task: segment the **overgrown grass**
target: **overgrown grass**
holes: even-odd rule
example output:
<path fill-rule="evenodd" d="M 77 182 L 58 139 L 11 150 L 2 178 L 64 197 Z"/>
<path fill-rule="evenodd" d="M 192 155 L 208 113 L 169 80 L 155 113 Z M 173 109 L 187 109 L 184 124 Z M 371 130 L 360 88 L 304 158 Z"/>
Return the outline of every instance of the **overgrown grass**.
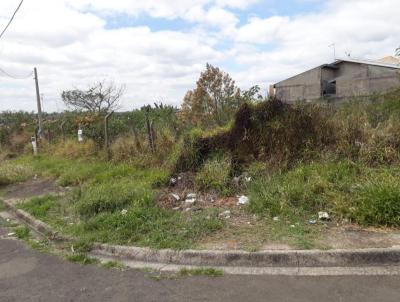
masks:
<path fill-rule="evenodd" d="M 48 217 L 48 212 L 52 209 L 54 209 L 60 206 L 58 202 L 58 198 L 56 196 L 50 195 L 46 195 L 48 196 L 41 197 L 37 197 L 33 198 L 29 201 L 24 203 L 21 203 L 17 206 L 20 208 L 27 211 L 35 217 L 42 220 Z"/>
<path fill-rule="evenodd" d="M 146 204 L 150 204 L 153 198 L 153 194 L 151 188 L 148 183 L 127 181 L 122 180 L 119 182 L 112 182 L 89 186 L 86 190 L 83 191 L 81 196 L 75 206 L 79 214 L 86 217 L 91 217 L 104 212 L 110 212 L 110 213 L 121 210 L 127 207 L 134 206 L 135 203 Z"/>
<path fill-rule="evenodd" d="M 44 175 L 51 175 L 63 179 L 69 178 L 68 183 L 78 183 L 82 185 L 65 196 L 47 196 L 33 199 L 18 206 L 61 231 L 89 244 L 95 241 L 122 244 L 128 244 L 158 248 L 168 248 L 181 249 L 190 247 L 198 240 L 222 227 L 224 223 L 219 219 L 216 211 L 209 211 L 197 212 L 188 216 L 178 212 L 161 208 L 157 206 L 154 200 L 154 190 L 165 181 L 167 173 L 161 170 L 144 170 L 129 166 L 125 164 L 114 165 L 98 162 L 84 162 L 41 157 L 36 158 L 28 157 L 18 160 L 19 164 L 25 163 L 40 171 Z"/>
<path fill-rule="evenodd" d="M 11 166 L 20 166 L 35 172 L 44 176 L 53 177 L 57 178 L 58 184 L 62 186 L 80 185 L 87 184 L 96 184 L 112 180 L 116 181 L 120 179 L 130 179 L 133 181 L 143 181 L 148 182 L 154 186 L 158 186 L 166 182 L 168 171 L 157 168 L 142 169 L 123 163 L 117 164 L 104 161 L 94 158 L 92 160 L 82 159 L 71 160 L 45 155 L 35 157 L 29 156 L 22 157 L 17 160 L 12 162 Z"/>
<path fill-rule="evenodd" d="M 34 175 L 32 168 L 28 165 L 22 165 L 16 164 L 13 162 L 7 161 L 5 161 L 0 163 L 0 187 L 3 186 L 7 185 L 24 181 L 30 178 Z"/>
<path fill-rule="evenodd" d="M 195 180 L 196 188 L 201 191 L 214 190 L 221 194 L 226 196 L 230 195 L 233 191 L 232 185 L 231 166 L 231 159 L 226 156 L 216 156 L 216 157 L 205 162 L 205 163 L 198 173 Z"/>
<path fill-rule="evenodd" d="M 84 234 L 89 241 L 108 242 L 118 244 L 129 244 L 143 246 L 147 246 L 160 249 L 165 248 L 181 249 L 191 247 L 196 241 L 209 234 L 219 229 L 223 226 L 223 222 L 217 218 L 217 215 L 211 215 L 207 213 L 194 214 L 191 219 L 185 218 L 182 214 L 169 210 L 162 209 L 153 205 L 136 205 L 127 209 L 127 213 L 124 216 L 121 212 L 107 213 L 101 213 L 86 220 L 77 226 L 73 233 L 78 236 Z"/>
<path fill-rule="evenodd" d="M 331 161 L 321 163 L 301 164 L 291 171 L 262 177 L 251 185 L 251 197 L 250 208 L 254 213 L 271 216 L 298 217 L 315 215 L 320 211 L 326 211 L 337 218 L 348 218 L 358 223 L 372 225 L 400 226 L 399 214 L 400 194 L 400 168 L 383 166 L 372 168 L 360 163 L 356 163 L 349 161 Z"/>

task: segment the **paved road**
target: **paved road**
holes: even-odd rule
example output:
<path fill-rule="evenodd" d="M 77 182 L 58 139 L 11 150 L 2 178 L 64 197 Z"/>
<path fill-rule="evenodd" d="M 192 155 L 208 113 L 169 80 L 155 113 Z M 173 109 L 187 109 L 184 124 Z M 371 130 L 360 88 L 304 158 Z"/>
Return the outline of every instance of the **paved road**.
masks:
<path fill-rule="evenodd" d="M 40 253 L 25 246 L 21 241 L 0 239 L 0 302 L 23 301 L 41 301 L 45 302 L 68 301 L 168 301 L 315 301 L 377 301 L 382 302 L 391 301 L 396 302 L 400 301 L 400 277 L 287 277 L 265 276 L 227 276 L 219 278 L 194 277 L 185 279 L 156 281 L 147 277 L 142 272 L 133 270 L 123 271 L 108 270 L 97 266 L 83 266 L 71 263 L 52 255 Z"/>

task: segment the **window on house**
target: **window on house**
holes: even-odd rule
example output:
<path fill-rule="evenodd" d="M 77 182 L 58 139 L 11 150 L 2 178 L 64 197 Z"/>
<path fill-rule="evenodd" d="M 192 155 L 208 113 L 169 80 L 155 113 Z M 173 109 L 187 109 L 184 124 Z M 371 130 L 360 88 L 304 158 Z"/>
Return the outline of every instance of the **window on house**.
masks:
<path fill-rule="evenodd" d="M 329 96 L 336 95 L 336 80 L 331 80 L 333 81 L 328 81 L 324 83 L 323 96 Z"/>

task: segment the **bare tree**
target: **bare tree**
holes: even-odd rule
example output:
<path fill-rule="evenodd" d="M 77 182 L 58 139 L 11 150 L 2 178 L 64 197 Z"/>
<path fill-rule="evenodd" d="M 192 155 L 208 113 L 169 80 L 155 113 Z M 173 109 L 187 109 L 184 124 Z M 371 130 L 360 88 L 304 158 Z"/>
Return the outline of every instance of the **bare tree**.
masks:
<path fill-rule="evenodd" d="M 396 50 L 396 56 L 400 56 L 400 48 L 399 46 Z"/>
<path fill-rule="evenodd" d="M 125 85 L 118 86 L 112 81 L 108 82 L 104 80 L 95 83 L 90 87 L 86 90 L 81 90 L 77 89 L 73 90 L 65 91 L 61 94 L 63 102 L 69 107 L 72 107 L 78 110 L 86 110 L 92 112 L 110 112 L 119 108 L 120 100 L 124 93 L 125 89 Z"/>

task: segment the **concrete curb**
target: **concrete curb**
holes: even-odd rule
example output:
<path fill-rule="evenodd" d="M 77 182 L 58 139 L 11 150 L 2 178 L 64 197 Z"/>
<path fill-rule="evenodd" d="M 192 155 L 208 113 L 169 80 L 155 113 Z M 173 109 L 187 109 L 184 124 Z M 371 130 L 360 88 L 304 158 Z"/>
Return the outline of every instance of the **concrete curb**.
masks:
<path fill-rule="evenodd" d="M 272 250 L 257 252 L 204 250 L 183 250 L 179 251 L 167 249 L 157 250 L 145 248 L 104 244 L 95 244 L 93 251 L 89 254 L 103 258 L 115 259 L 140 263 L 156 264 L 162 267 L 169 266 L 194 266 L 219 267 L 227 271 L 234 271 L 242 268 L 251 269 L 256 271 L 271 270 L 290 269 L 298 272 L 300 269 L 313 268 L 320 271 L 325 268 L 337 271 L 337 268 L 355 268 L 360 269 L 368 267 L 400 267 L 400 247 L 339 250 Z M 13 200 L 5 200 L 4 204 L 16 217 L 29 225 L 35 230 L 49 237 L 53 240 L 69 240 L 71 239 L 61 235 L 45 223 L 32 217 L 29 213 L 16 208 Z"/>
<path fill-rule="evenodd" d="M 54 231 L 52 227 L 45 223 L 35 218 L 27 212 L 20 209 L 16 208 L 14 204 L 17 201 L 9 199 L 10 200 L 3 200 L 3 202 L 6 207 L 14 216 L 28 225 L 37 232 L 51 239 L 51 240 L 55 240 L 59 241 L 68 240 L 68 238 L 61 235 L 56 231 Z"/>
<path fill-rule="evenodd" d="M 328 251 L 312 250 L 266 251 L 256 252 L 234 251 L 196 250 L 185 250 L 181 251 L 169 250 L 153 250 L 148 248 L 144 248 L 121 246 L 116 246 L 105 244 L 96 244 L 92 253 L 99 256 L 114 257 L 142 262 L 157 263 L 163 263 L 194 266 L 231 267 L 341 267 L 384 266 L 400 266 L 400 248 L 374 249 L 336 250 Z"/>

